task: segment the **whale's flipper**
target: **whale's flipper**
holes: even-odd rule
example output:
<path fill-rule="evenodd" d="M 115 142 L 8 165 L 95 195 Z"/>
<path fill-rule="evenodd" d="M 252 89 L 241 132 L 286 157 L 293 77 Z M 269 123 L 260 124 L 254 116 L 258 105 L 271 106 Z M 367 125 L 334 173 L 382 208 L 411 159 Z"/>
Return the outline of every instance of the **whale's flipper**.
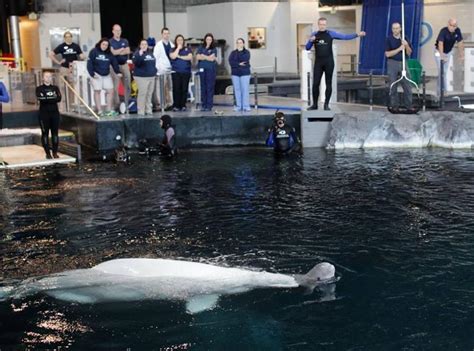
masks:
<path fill-rule="evenodd" d="M 210 310 L 216 307 L 220 295 L 198 295 L 192 297 L 187 301 L 186 306 L 187 312 L 191 314 L 199 313 L 208 310 Z"/>

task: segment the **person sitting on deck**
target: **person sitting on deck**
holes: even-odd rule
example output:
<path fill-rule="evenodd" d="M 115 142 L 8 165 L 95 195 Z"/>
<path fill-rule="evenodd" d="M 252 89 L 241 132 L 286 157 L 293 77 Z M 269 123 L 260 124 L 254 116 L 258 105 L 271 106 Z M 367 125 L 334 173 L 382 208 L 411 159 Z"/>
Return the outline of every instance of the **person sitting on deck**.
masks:
<path fill-rule="evenodd" d="M 175 131 L 171 124 L 172 122 L 170 115 L 163 115 L 160 120 L 160 124 L 161 128 L 165 131 L 165 134 L 161 144 L 159 145 L 160 149 L 160 156 L 166 157 L 170 158 L 176 155 L 177 151 L 175 133 Z"/>
<path fill-rule="evenodd" d="M 266 141 L 266 145 L 274 148 L 275 153 L 280 154 L 288 154 L 294 151 L 300 151 L 301 147 L 300 142 L 296 134 L 295 129 L 286 123 L 285 117 L 284 113 L 277 111 L 275 114 L 274 123 L 272 127 L 268 131 L 268 136 Z"/>

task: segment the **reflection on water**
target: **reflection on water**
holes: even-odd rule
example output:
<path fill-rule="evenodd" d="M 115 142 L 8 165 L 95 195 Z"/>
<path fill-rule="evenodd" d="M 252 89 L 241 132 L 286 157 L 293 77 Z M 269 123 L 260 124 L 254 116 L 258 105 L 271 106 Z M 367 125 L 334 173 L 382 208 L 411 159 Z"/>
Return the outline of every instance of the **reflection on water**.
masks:
<path fill-rule="evenodd" d="M 444 150 L 360 151 L 329 152 L 308 149 L 303 157 L 277 160 L 266 150 L 235 149 L 231 150 L 202 150 L 181 154 L 176 162 L 135 160 L 132 165 L 88 164 L 6 172 L 0 173 L 0 223 L 1 285 L 8 285 L 9 281 L 91 266 L 112 258 L 127 257 L 157 257 L 182 259 L 285 273 L 304 273 L 320 260 L 334 263 L 341 278 L 335 291 L 320 291 L 310 294 L 300 291 L 261 290 L 239 295 L 222 297 L 216 310 L 189 316 L 181 303 L 160 301 L 91 305 L 74 305 L 39 295 L 20 301 L 0 302 L 0 348 L 70 346 L 74 349 L 118 349 L 195 350 L 408 349 L 472 349 L 474 345 L 474 292 L 472 285 L 474 278 L 474 158 L 471 152 L 452 152 Z"/>

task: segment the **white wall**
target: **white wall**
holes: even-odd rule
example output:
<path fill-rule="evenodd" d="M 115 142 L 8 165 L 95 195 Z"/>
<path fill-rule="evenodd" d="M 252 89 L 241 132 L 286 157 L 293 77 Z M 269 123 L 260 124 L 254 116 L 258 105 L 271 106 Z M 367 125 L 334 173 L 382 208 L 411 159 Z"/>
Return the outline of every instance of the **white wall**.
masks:
<path fill-rule="evenodd" d="M 45 13 L 41 15 L 39 22 L 40 54 L 41 67 L 51 67 L 52 63 L 48 56 L 50 50 L 55 49 L 50 47 L 51 45 L 49 30 L 54 27 L 77 27 L 81 29 L 81 49 L 86 45 L 87 47 L 87 52 L 91 50 L 101 37 L 100 20 L 100 16 L 98 13 L 94 14 L 94 31 L 92 28 L 92 21 L 90 13 L 75 13 L 71 15 L 64 13 L 59 13 L 55 14 L 49 13 Z"/>
<path fill-rule="evenodd" d="M 144 37 L 146 38 L 150 36 L 155 38 L 158 41 L 161 37 L 161 30 L 163 27 L 163 13 L 159 12 L 152 12 L 148 13 L 143 13 L 143 23 Z M 188 31 L 188 13 L 166 13 L 166 25 L 170 30 L 171 35 L 171 39 L 174 40 L 174 37 L 178 34 L 182 34 L 186 38 L 189 36 Z"/>

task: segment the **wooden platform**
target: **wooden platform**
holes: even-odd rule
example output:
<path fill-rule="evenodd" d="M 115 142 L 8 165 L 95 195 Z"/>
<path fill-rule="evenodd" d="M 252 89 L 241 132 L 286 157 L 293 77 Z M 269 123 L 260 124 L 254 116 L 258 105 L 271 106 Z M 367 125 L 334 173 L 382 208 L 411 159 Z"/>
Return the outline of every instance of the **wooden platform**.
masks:
<path fill-rule="evenodd" d="M 59 153 L 60 158 L 56 159 L 46 159 L 44 149 L 37 145 L 20 145 L 22 146 L 0 147 L 0 169 L 24 168 L 29 167 L 46 166 L 56 164 L 75 163 L 76 159 L 73 157 Z"/>

